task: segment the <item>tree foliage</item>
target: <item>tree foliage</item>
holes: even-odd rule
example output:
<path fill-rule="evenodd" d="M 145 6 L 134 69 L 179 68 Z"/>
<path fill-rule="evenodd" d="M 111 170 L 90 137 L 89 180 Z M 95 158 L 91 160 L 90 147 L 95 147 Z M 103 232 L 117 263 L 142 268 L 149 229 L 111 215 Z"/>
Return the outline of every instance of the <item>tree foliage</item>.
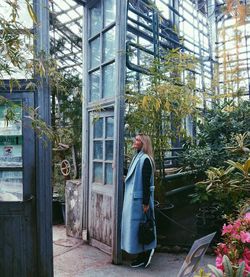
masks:
<path fill-rule="evenodd" d="M 178 49 L 172 49 L 161 59 L 155 59 L 153 63 L 148 69 L 150 73 L 149 78 L 149 86 L 143 87 L 141 91 L 135 90 L 135 84 L 128 84 L 126 95 L 127 107 L 126 121 L 130 134 L 134 134 L 137 132 L 143 132 L 148 134 L 152 139 L 156 160 L 160 166 L 163 162 L 164 154 L 170 146 L 172 140 L 176 139 L 176 136 L 183 136 L 185 133 L 183 126 L 183 120 L 189 115 L 194 115 L 197 111 L 196 107 L 199 101 L 195 94 L 195 81 L 193 74 L 197 63 L 196 59 L 192 56 L 183 52 Z"/>

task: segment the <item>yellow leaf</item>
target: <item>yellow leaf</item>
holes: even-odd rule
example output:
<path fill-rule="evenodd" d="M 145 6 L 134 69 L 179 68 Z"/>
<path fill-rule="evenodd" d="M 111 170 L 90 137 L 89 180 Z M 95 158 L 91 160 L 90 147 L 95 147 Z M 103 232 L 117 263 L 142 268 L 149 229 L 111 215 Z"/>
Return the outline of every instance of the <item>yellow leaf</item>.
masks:
<path fill-rule="evenodd" d="M 155 108 L 157 112 L 160 108 L 161 104 L 161 103 L 159 99 L 156 99 L 155 102 Z"/>
<path fill-rule="evenodd" d="M 245 162 L 244 166 L 244 170 L 247 174 L 250 168 L 250 159 L 249 159 Z"/>
<path fill-rule="evenodd" d="M 28 10 L 30 16 L 35 24 L 37 24 L 37 17 L 31 4 L 27 2 L 26 1 Z"/>
<path fill-rule="evenodd" d="M 168 102 L 166 102 L 165 105 L 166 110 L 169 111 L 170 111 L 170 103 Z"/>
<path fill-rule="evenodd" d="M 148 102 L 149 98 L 148 100 L 149 97 L 148 96 L 144 96 L 142 102 L 142 106 L 143 108 L 147 108 L 148 106 Z"/>

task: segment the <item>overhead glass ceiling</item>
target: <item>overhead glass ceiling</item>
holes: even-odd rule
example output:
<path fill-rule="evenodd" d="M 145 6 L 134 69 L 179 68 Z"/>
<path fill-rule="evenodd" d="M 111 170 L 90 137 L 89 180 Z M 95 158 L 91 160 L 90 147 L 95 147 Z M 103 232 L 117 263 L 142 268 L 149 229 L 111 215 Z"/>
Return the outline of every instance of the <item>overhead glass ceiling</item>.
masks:
<path fill-rule="evenodd" d="M 65 71 L 69 71 L 74 74 L 82 74 L 82 35 L 83 13 L 83 1 L 65 0 L 54 0 L 49 2 L 50 8 L 50 29 L 51 49 L 51 53 L 54 58 L 58 61 L 58 65 L 60 69 Z"/>

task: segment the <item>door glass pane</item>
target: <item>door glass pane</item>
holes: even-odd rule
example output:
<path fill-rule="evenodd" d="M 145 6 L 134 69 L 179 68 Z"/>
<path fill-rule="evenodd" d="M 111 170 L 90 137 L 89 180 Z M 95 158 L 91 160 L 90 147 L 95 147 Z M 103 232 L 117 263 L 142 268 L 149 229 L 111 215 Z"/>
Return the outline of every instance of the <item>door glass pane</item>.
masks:
<path fill-rule="evenodd" d="M 103 118 L 98 119 L 96 122 L 95 120 L 94 127 L 94 138 L 102 138 L 103 136 Z"/>
<path fill-rule="evenodd" d="M 114 133 L 114 118 L 112 117 L 107 117 L 106 120 L 106 137 L 111 138 L 113 137 Z"/>
<path fill-rule="evenodd" d="M 111 65 L 105 66 L 103 72 L 104 72 L 103 81 L 103 97 L 105 98 L 109 97 L 114 96 L 115 92 L 115 87 L 114 83 L 115 79 L 114 73 L 115 75 L 114 64 L 113 62 Z"/>
<path fill-rule="evenodd" d="M 90 101 L 94 101 L 100 99 L 100 71 L 98 71 L 100 70 L 96 71 L 90 74 Z"/>
<path fill-rule="evenodd" d="M 92 36 L 100 31 L 102 27 L 101 7 L 101 1 L 98 1 L 98 2 L 94 7 L 90 9 L 90 35 Z"/>
<path fill-rule="evenodd" d="M 94 159 L 103 159 L 103 142 L 101 141 L 95 141 L 94 144 Z"/>
<path fill-rule="evenodd" d="M 0 167 L 22 167 L 22 138 L 21 136 L 11 137 L 4 137 L 0 136 Z"/>
<path fill-rule="evenodd" d="M 107 61 L 114 58 L 115 56 L 115 27 L 114 27 L 108 31 L 104 33 L 103 43 L 104 53 L 104 61 Z"/>
<path fill-rule="evenodd" d="M 93 165 L 93 182 L 98 183 L 103 183 L 103 167 L 102 163 L 94 162 Z"/>
<path fill-rule="evenodd" d="M 104 26 L 106 26 L 110 24 L 111 22 L 115 21 L 116 7 L 116 1 L 114 0 L 108 0 L 104 1 Z"/>
<path fill-rule="evenodd" d="M 21 101 L 14 101 L 9 104 L 4 105 L 0 105 L 0 134 L 1 136 L 5 135 L 9 136 L 16 135 L 22 135 L 22 124 L 21 120 L 22 116 L 22 112 Z"/>
<path fill-rule="evenodd" d="M 105 184 L 113 184 L 113 172 L 112 165 L 111 163 L 107 163 L 106 165 L 105 163 Z"/>
<path fill-rule="evenodd" d="M 113 160 L 113 141 L 106 141 L 105 143 L 106 147 L 105 151 L 106 150 L 105 160 Z"/>
<path fill-rule="evenodd" d="M 10 170 L 13 168 L 22 167 L 23 162 L 22 159 L 22 145 L 23 141 L 22 134 L 22 112 L 21 101 L 12 101 L 8 103 L 0 106 L 0 201 L 23 201 L 23 175 L 22 171 Z"/>
<path fill-rule="evenodd" d="M 100 37 L 99 37 L 94 40 L 90 42 L 90 68 L 92 68 L 96 67 L 100 65 Z"/>
<path fill-rule="evenodd" d="M 23 199 L 23 180 L 22 171 L 0 171 L 0 201 L 22 201 Z"/>

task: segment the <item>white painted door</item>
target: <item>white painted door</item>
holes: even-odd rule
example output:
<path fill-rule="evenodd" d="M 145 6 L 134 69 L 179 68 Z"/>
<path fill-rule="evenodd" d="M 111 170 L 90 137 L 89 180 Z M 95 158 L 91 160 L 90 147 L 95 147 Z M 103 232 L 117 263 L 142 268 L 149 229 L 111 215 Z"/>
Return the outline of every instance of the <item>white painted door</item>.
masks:
<path fill-rule="evenodd" d="M 89 222 L 89 234 L 90 244 L 91 244 L 110 254 L 112 253 L 113 225 L 114 215 L 113 211 L 114 187 L 114 174 L 113 170 L 114 154 L 114 116 L 112 111 L 110 112 L 102 112 L 98 117 L 90 116 L 90 132 L 89 143 L 90 147 L 89 152 L 89 162 L 90 160 L 89 169 Z"/>

